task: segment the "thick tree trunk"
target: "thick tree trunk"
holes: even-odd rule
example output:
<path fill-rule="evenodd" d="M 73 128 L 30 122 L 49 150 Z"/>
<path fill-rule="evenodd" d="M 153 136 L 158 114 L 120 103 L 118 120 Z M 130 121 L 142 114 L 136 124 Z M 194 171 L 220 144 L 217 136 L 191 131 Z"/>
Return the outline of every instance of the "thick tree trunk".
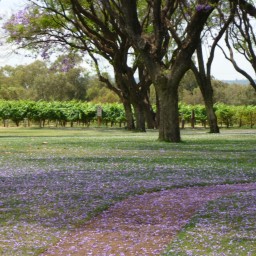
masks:
<path fill-rule="evenodd" d="M 207 115 L 209 127 L 210 129 L 210 133 L 219 133 L 219 129 L 217 119 L 213 106 L 213 91 L 211 83 L 211 81 L 208 81 L 208 78 L 203 85 L 201 84 L 200 83 L 200 88 L 204 99 Z"/>
<path fill-rule="evenodd" d="M 127 68 L 126 63 L 122 66 L 120 65 L 122 59 L 118 62 L 118 66 L 115 67 L 115 76 L 119 90 L 123 92 L 118 95 L 122 99 L 125 109 L 126 116 L 128 124 L 128 130 L 135 130 L 139 131 L 144 132 L 146 131 L 145 122 L 144 107 L 143 102 L 146 97 L 147 90 L 140 90 L 135 80 L 133 72 Z M 133 106 L 135 114 L 133 117 L 133 115 L 131 106 Z"/>
<path fill-rule="evenodd" d="M 191 128 L 193 128 L 194 130 L 195 126 L 195 112 L 196 111 L 192 110 L 191 115 Z"/>
<path fill-rule="evenodd" d="M 213 90 L 211 82 L 211 76 L 206 74 L 205 71 L 203 61 L 203 57 L 201 48 L 200 44 L 197 51 L 199 66 L 199 71 L 196 67 L 192 62 L 191 68 L 195 76 L 200 88 L 205 104 L 210 132 L 211 133 L 219 133 L 219 129 L 216 115 L 213 106 Z"/>
<path fill-rule="evenodd" d="M 160 79 L 163 81 L 158 81 L 158 84 L 156 86 L 157 92 L 159 99 L 160 120 L 159 127 L 159 140 L 161 141 L 172 142 L 181 142 L 179 123 L 178 99 L 178 86 L 175 86 L 169 83 L 171 82 L 166 79 Z"/>
<path fill-rule="evenodd" d="M 147 105 L 145 105 L 144 111 L 147 127 L 149 129 L 154 129 L 158 127 L 156 125 L 155 114 L 151 107 Z"/>
<path fill-rule="evenodd" d="M 144 109 L 141 103 L 142 102 L 135 102 L 133 105 L 135 113 L 135 117 L 136 123 L 135 128 L 137 131 L 144 132 L 146 131 L 145 122 Z"/>
<path fill-rule="evenodd" d="M 155 129 L 156 127 L 156 118 L 155 120 L 156 115 L 153 110 L 152 107 L 151 103 L 150 102 L 148 97 L 146 96 L 143 102 L 144 113 L 147 126 L 148 129 Z"/>
<path fill-rule="evenodd" d="M 160 118 L 160 106 L 159 99 L 157 91 L 156 92 L 156 118 L 155 116 L 156 124 L 156 128 L 159 128 Z"/>
<path fill-rule="evenodd" d="M 219 129 L 216 115 L 213 107 L 213 103 L 208 101 L 205 101 L 205 105 L 207 114 L 209 127 L 210 129 L 210 133 L 219 133 Z"/>
<path fill-rule="evenodd" d="M 135 128 L 133 114 L 132 110 L 131 105 L 128 101 L 123 99 L 123 104 L 125 112 L 127 123 L 127 129 L 130 130 L 134 130 Z"/>

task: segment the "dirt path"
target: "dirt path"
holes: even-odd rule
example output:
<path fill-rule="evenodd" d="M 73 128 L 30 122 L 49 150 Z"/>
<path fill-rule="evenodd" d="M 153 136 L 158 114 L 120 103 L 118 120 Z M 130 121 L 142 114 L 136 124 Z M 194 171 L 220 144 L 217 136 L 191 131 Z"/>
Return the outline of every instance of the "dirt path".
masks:
<path fill-rule="evenodd" d="M 225 195 L 243 191 L 256 190 L 256 182 L 249 184 L 223 185 L 204 187 L 184 188 L 152 193 L 131 197 L 123 201 L 118 203 L 89 222 L 81 229 L 71 233 L 56 245 L 43 254 L 45 256 L 51 255 L 60 256 L 74 255 L 75 256 L 87 256 L 91 255 L 96 256 L 144 256 L 159 255 L 175 235 L 189 220 L 202 205 L 209 201 Z"/>

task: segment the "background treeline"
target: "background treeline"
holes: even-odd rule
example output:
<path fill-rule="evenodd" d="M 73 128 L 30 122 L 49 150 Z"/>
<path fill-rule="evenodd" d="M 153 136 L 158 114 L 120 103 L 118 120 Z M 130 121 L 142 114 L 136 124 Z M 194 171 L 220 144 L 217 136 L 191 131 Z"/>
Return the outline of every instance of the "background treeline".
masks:
<path fill-rule="evenodd" d="M 5 66 L 0 68 L 0 99 L 11 100 L 41 100 L 50 101 L 55 100 L 60 101 L 75 100 L 85 100 L 89 101 L 93 100 L 105 102 L 115 102 L 119 99 L 116 95 L 102 85 L 97 76 L 91 75 L 82 67 L 78 65 L 76 65 L 64 72 L 61 70 L 63 65 L 59 59 L 53 63 L 40 61 L 36 61 L 28 65 L 20 65 L 15 67 L 11 66 Z"/>
<path fill-rule="evenodd" d="M 40 100 L 49 101 L 62 101 L 77 100 L 108 103 L 119 102 L 120 98 L 112 91 L 106 88 L 105 84 L 99 81 L 98 77 L 87 72 L 83 67 L 76 65 L 66 72 L 62 72 L 61 67 L 63 66 L 61 57 L 53 63 L 38 61 L 28 65 L 12 66 L 5 66 L 0 68 L 0 99 L 11 100 L 32 100 L 36 101 Z M 227 83 L 213 79 L 214 99 L 214 103 L 222 103 L 230 105 L 256 105 L 256 94 L 252 87 L 248 85 L 234 84 Z M 179 95 L 180 101 L 186 104 L 204 104 L 202 95 L 195 78 L 192 72 L 187 72 L 181 83 L 179 90 Z M 151 103 L 155 105 L 155 94 L 153 86 L 151 86 Z"/>
<path fill-rule="evenodd" d="M 100 121 L 100 125 L 112 126 L 116 125 L 121 126 L 125 126 L 126 124 L 125 112 L 121 103 L 104 103 L 98 104 L 90 102 L 74 101 L 53 101 L 49 102 L 45 101 L 34 101 L 24 100 L 14 101 L 0 100 L 0 118 L 3 126 L 7 127 L 13 125 L 20 126 L 18 125 L 28 126 L 37 125 L 41 127 L 54 125 L 55 126 L 82 126 L 99 125 L 99 120 L 97 114 L 97 109 L 100 105 L 102 109 L 102 118 Z M 242 127 L 248 127 L 253 128 L 256 122 L 256 106 L 254 105 L 240 106 L 228 105 L 221 103 L 217 103 L 214 107 L 221 127 L 229 127 L 233 126 Z M 204 105 L 191 105 L 180 103 L 179 105 L 180 121 L 181 126 L 189 125 L 194 125 L 206 127 L 207 125 L 207 120 L 206 111 Z"/>
<path fill-rule="evenodd" d="M 245 84 L 238 84 L 234 79 L 234 83 L 227 82 L 218 80 L 212 78 L 212 85 L 214 93 L 213 98 L 214 103 L 223 103 L 229 105 L 256 105 L 256 93 L 252 86 L 250 86 L 245 80 Z M 179 89 L 179 97 L 181 101 L 187 104 L 204 104 L 203 98 L 200 89 L 194 76 L 192 72 L 188 71 L 182 80 Z"/>

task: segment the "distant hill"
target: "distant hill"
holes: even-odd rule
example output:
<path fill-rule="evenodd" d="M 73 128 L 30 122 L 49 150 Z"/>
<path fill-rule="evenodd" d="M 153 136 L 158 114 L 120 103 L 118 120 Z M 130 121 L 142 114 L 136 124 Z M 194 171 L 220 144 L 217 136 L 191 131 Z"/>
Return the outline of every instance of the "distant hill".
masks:
<path fill-rule="evenodd" d="M 222 80 L 222 82 L 230 84 L 246 85 L 249 85 L 249 81 L 245 79 L 240 79 L 242 80 L 238 79 L 235 79 L 237 80 Z"/>

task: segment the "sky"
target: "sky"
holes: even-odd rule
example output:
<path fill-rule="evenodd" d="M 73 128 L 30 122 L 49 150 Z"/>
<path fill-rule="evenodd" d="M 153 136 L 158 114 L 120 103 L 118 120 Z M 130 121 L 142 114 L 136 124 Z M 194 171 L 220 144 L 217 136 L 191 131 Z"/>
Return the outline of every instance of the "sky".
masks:
<path fill-rule="evenodd" d="M 212 67 L 212 74 L 215 79 L 222 80 L 229 80 L 244 79 L 244 77 L 235 71 L 233 67 L 230 62 L 226 60 L 222 53 L 219 49 L 216 49 L 215 58 Z M 18 65 L 28 64 L 34 61 L 35 59 L 27 57 L 25 52 L 21 52 L 19 55 L 15 54 L 12 54 L 12 48 L 7 45 L 0 47 L 0 66 L 11 65 L 15 66 Z M 8 17 L 14 12 L 20 9 L 26 4 L 27 0 L 0 0 L 0 17 Z M 240 57 L 237 57 L 236 60 L 239 64 L 242 67 L 251 74 L 255 75 L 250 65 L 244 60 Z M 209 54 L 205 48 L 205 50 L 206 57 Z"/>

